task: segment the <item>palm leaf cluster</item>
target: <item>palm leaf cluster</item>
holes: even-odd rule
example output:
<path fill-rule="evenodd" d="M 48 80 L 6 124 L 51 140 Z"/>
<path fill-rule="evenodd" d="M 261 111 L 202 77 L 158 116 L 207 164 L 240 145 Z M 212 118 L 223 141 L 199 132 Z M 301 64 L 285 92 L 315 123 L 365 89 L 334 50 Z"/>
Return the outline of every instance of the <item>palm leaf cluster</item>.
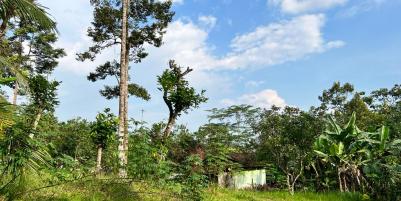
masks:
<path fill-rule="evenodd" d="M 8 69 L 6 70 L 10 72 L 16 77 L 10 77 L 4 78 L 0 76 L 0 85 L 4 85 L 14 81 L 18 81 L 19 84 L 23 86 L 27 86 L 28 82 L 27 83 L 27 78 L 26 73 L 25 73 L 20 70 L 14 65 L 8 61 L 6 57 L 0 55 L 0 73 L 2 69 Z"/>
<path fill-rule="evenodd" d="M 31 0 L 0 0 L 0 16 L 3 23 L 7 23 L 8 20 L 13 17 L 18 17 L 26 21 L 30 22 L 34 22 L 36 23 L 45 29 L 53 30 L 56 31 L 56 25 L 55 21 L 49 18 L 49 14 L 45 11 L 46 8 L 38 3 Z"/>

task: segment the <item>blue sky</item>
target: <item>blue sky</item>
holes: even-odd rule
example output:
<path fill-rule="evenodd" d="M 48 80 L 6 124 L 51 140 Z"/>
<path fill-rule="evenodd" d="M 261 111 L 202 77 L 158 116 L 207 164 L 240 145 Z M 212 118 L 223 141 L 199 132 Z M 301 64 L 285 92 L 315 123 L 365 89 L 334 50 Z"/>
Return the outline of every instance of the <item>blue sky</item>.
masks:
<path fill-rule="evenodd" d="M 181 66 L 189 66 L 195 69 L 189 78 L 191 83 L 198 89 L 206 89 L 209 101 L 198 109 L 179 118 L 179 123 L 186 124 L 193 130 L 207 121 L 207 109 L 224 107 L 234 104 L 249 104 L 260 107 L 292 105 L 305 109 L 318 104 L 317 97 L 335 81 L 350 82 L 359 90 L 370 91 L 378 88 L 389 87 L 401 82 L 401 0 L 175 0 L 173 8 L 176 14 L 166 33 L 164 45 L 159 49 L 148 47 L 149 56 L 143 63 L 132 65 L 130 74 L 134 81 L 146 87 L 152 95 L 152 101 L 146 102 L 131 97 L 129 104 L 129 117 L 152 122 L 166 120 L 168 113 L 156 84 L 156 76 L 166 68 L 169 59 L 175 59 Z M 82 63 L 75 61 L 75 54 L 86 49 L 92 42 L 85 36 L 92 17 L 92 9 L 89 4 L 89 0 L 39 0 L 48 10 L 57 21 L 60 34 L 59 47 L 65 48 L 68 56 L 62 59 L 53 77 L 63 82 L 59 90 L 60 104 L 55 112 L 62 121 L 80 116 L 92 120 L 98 112 L 109 106 L 116 112 L 118 105 L 117 100 L 111 101 L 106 100 L 99 95 L 98 91 L 104 84 L 113 83 L 114 79 L 98 83 L 92 83 L 86 80 L 86 75 L 97 66 L 105 61 L 119 58 L 119 47 L 114 47 L 105 52 L 94 62 Z M 143 117 L 140 110 L 144 110 Z"/>

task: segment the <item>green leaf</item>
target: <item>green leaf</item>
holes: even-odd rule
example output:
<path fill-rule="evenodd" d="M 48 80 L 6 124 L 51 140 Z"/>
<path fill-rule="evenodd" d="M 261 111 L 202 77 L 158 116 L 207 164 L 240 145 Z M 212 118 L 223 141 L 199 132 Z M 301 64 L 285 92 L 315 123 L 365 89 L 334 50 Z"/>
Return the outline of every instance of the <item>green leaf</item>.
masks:
<path fill-rule="evenodd" d="M 358 153 L 362 153 L 365 154 L 368 159 L 368 160 L 372 159 L 372 155 L 370 150 L 366 149 L 362 149 L 358 151 Z"/>
<path fill-rule="evenodd" d="M 313 151 L 319 156 L 324 158 L 328 158 L 329 156 L 326 154 L 320 151 L 316 150 Z"/>
<path fill-rule="evenodd" d="M 17 79 L 15 77 L 5 78 L 1 78 L 0 76 L 0 85 L 5 85 L 15 81 Z"/>
<path fill-rule="evenodd" d="M 343 142 L 340 142 L 338 146 L 337 155 L 342 155 L 344 151 L 344 146 Z"/>
<path fill-rule="evenodd" d="M 383 152 L 386 147 L 386 142 L 389 137 L 389 128 L 387 126 L 383 126 L 381 129 L 380 134 L 380 151 L 382 151 Z"/>
<path fill-rule="evenodd" d="M 45 11 L 46 7 L 44 7 L 38 3 L 37 2 L 33 2 L 29 0 L 3 0 L 1 1 L 0 10 L 0 15 L 4 17 L 6 13 L 11 13 L 16 16 L 27 21 L 30 21 L 38 24 L 42 27 L 57 32 L 56 28 L 56 24 L 49 16 L 49 14 Z"/>
<path fill-rule="evenodd" d="M 391 144 L 393 146 L 397 146 L 401 144 L 401 139 L 396 139 L 398 140 L 394 140 Z"/>
<path fill-rule="evenodd" d="M 338 135 L 342 132 L 341 126 L 340 126 L 337 124 L 332 116 L 329 116 L 328 120 L 329 124 L 331 127 L 332 128 L 333 128 L 335 133 Z"/>
<path fill-rule="evenodd" d="M 338 151 L 338 145 L 336 144 L 332 144 L 329 149 L 329 151 L 330 155 L 335 156 L 337 155 Z"/>

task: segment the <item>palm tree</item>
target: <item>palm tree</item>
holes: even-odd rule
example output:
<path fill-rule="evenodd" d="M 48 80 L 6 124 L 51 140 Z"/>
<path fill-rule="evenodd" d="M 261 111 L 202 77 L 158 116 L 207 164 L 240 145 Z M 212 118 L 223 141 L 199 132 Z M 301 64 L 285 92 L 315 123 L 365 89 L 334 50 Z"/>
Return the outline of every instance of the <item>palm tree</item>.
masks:
<path fill-rule="evenodd" d="M 45 29 L 48 29 L 56 31 L 56 23 L 50 18 L 48 13 L 45 10 L 46 8 L 33 0 L 0 0 L 0 17 L 1 21 L 0 30 L 0 39 L 6 34 L 9 20 L 16 17 L 25 20 L 29 22 L 36 23 Z"/>
<path fill-rule="evenodd" d="M 11 19 L 16 18 L 29 22 L 34 23 L 45 29 L 51 30 L 57 32 L 56 23 L 50 18 L 48 13 L 45 10 L 46 8 L 33 0 L 0 0 L 0 42 L 7 33 L 8 24 Z M 12 63 L 10 63 L 4 55 L 0 55 L 0 66 L 6 68 L 15 75 L 16 79 L 16 84 L 20 84 L 25 85 L 26 80 L 20 71 L 19 71 L 17 66 Z"/>

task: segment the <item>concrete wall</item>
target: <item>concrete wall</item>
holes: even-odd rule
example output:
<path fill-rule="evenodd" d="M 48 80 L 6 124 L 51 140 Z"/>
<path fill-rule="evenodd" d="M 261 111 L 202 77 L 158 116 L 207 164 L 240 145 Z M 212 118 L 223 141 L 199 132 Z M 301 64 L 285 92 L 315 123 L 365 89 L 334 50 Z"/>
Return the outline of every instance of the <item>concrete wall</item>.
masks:
<path fill-rule="evenodd" d="M 223 173 L 219 175 L 218 180 L 219 185 L 223 187 L 232 187 L 237 189 L 250 188 L 257 186 L 264 185 L 266 184 L 266 170 L 261 170 L 243 171 L 235 173 L 232 175 L 227 173 Z"/>

